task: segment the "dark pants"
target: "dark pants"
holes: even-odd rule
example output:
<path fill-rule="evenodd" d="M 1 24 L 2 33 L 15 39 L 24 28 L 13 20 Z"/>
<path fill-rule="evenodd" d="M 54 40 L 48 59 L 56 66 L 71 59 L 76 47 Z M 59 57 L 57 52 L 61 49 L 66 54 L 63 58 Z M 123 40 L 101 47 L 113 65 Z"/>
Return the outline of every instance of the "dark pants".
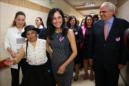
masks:
<path fill-rule="evenodd" d="M 19 69 L 15 69 L 11 68 L 11 75 L 12 79 L 11 86 L 19 86 Z"/>
<path fill-rule="evenodd" d="M 26 59 L 22 59 L 18 65 L 18 69 L 15 69 L 11 68 L 11 75 L 12 79 L 11 86 L 19 86 L 19 76 L 20 68 L 21 66 L 23 76 L 24 78 L 25 71 L 27 64 L 26 63 Z"/>
<path fill-rule="evenodd" d="M 103 64 L 95 64 L 94 67 L 95 65 L 94 69 L 95 67 L 95 86 L 118 86 L 119 72 L 120 72 L 117 65 L 105 64 L 107 65 Z"/>
<path fill-rule="evenodd" d="M 28 65 L 28 68 L 27 66 L 26 72 L 23 78 L 22 82 L 20 86 L 56 86 L 56 84 L 53 74 L 51 66 L 49 62 L 46 63 L 42 65 Z"/>

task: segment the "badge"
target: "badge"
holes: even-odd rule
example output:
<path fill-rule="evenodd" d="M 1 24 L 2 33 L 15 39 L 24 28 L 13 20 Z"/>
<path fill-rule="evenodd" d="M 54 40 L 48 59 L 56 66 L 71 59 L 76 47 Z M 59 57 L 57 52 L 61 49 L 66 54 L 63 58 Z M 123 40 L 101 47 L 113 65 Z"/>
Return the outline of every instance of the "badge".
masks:
<path fill-rule="evenodd" d="M 118 37 L 115 39 L 117 43 L 118 42 L 120 41 L 120 37 Z"/>

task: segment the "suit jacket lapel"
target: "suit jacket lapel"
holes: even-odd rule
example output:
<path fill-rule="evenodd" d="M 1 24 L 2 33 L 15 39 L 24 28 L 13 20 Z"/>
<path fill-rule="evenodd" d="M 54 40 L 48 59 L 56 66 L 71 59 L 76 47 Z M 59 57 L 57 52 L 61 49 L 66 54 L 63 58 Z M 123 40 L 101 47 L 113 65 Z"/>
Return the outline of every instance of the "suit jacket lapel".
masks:
<path fill-rule="evenodd" d="M 105 40 L 104 35 L 104 21 L 102 21 L 100 25 L 101 29 L 102 27 L 101 32 L 102 30 L 101 34 L 102 32 L 102 36 L 103 40 Z"/>

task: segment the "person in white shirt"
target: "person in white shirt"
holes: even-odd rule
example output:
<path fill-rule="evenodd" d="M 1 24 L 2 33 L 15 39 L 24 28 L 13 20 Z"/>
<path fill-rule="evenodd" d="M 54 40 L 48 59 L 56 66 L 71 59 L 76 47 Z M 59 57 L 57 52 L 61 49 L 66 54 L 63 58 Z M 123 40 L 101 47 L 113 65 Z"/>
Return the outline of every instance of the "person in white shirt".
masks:
<path fill-rule="evenodd" d="M 19 50 L 23 44 L 25 40 L 22 36 L 21 38 L 21 33 L 23 32 L 24 28 L 24 27 L 26 24 L 25 19 L 26 17 L 24 12 L 20 11 L 18 11 L 15 15 L 15 17 L 11 27 L 7 30 L 5 38 L 5 48 L 9 53 L 11 56 L 11 57 L 15 57 L 16 54 Z M 24 66 L 25 68 L 24 62 L 26 61 L 22 60 L 19 64 L 13 65 L 11 67 L 11 78 L 12 76 L 11 86 L 19 86 L 19 71 L 21 65 L 22 68 L 22 72 L 24 77 Z"/>
<path fill-rule="evenodd" d="M 19 62 L 20 62 L 21 59 L 25 56 L 27 60 L 26 60 L 28 64 L 25 75 L 24 76 L 22 81 L 21 86 L 56 86 L 56 83 L 55 83 L 53 75 L 51 66 L 47 56 L 46 53 L 47 48 L 46 47 L 46 40 L 42 39 L 39 39 L 37 35 L 38 35 L 39 30 L 37 29 L 32 25 L 29 25 L 25 27 L 25 31 L 22 34 L 23 37 L 27 38 L 27 40 L 23 45 L 23 47 L 21 47 L 18 53 L 13 60 L 10 60 L 10 64 L 8 65 L 13 64 L 15 64 Z"/>

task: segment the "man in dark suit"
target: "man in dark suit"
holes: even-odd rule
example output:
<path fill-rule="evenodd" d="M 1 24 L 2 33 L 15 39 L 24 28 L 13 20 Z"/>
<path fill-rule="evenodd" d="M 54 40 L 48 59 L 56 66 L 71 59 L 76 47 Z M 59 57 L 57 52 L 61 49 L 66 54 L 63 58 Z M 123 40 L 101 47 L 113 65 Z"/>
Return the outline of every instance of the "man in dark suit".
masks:
<path fill-rule="evenodd" d="M 94 24 L 93 30 L 91 38 L 90 52 L 90 57 L 94 57 L 93 58 L 95 73 L 95 82 L 96 86 L 118 86 L 118 81 L 120 69 L 123 68 L 126 63 L 127 59 L 127 52 L 124 43 L 123 38 L 124 32 L 129 26 L 129 22 L 126 21 L 122 19 L 119 19 L 114 16 L 115 14 L 116 9 L 115 5 L 109 2 L 105 2 L 101 5 L 100 10 L 100 12 L 101 20 L 100 20 Z"/>

